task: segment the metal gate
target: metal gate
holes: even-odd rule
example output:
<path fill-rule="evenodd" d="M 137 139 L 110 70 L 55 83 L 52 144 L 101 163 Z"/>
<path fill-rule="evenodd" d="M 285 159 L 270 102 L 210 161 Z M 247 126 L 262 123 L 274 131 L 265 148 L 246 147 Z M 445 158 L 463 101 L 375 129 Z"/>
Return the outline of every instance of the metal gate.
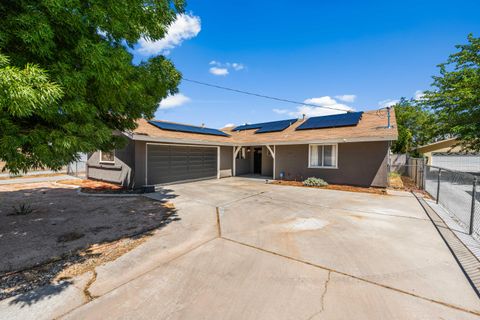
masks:
<path fill-rule="evenodd" d="M 212 178 L 217 178 L 218 174 L 218 158 L 219 154 L 218 147 L 181 145 L 153 144 L 148 143 L 146 147 L 146 184 L 151 185 Z"/>

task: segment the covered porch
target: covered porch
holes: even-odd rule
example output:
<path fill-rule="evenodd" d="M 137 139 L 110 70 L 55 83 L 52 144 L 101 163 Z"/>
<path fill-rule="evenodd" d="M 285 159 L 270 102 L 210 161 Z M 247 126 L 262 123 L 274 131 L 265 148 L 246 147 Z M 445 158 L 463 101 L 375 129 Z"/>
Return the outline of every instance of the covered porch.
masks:
<path fill-rule="evenodd" d="M 233 176 L 251 176 L 268 177 L 275 179 L 275 145 L 259 145 L 257 146 L 233 146 Z"/>

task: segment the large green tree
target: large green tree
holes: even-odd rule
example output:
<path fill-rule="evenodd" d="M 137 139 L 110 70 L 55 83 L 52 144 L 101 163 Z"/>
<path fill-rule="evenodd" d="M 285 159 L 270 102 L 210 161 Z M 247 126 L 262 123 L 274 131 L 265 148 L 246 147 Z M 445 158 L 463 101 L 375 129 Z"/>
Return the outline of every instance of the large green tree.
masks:
<path fill-rule="evenodd" d="M 402 98 L 394 107 L 397 125 L 398 127 L 398 140 L 392 144 L 392 152 L 397 153 L 408 153 L 415 154 L 414 148 L 427 143 L 431 141 L 435 134 L 434 125 L 434 115 L 429 110 L 422 107 L 421 103 L 415 100 Z"/>
<path fill-rule="evenodd" d="M 63 95 L 49 100 L 48 104 L 38 104 L 33 100 L 25 104 L 17 104 L 14 109 L 6 103 L 5 90 L 0 93 L 0 159 L 7 162 L 6 168 L 14 172 L 23 171 L 33 166 L 57 169 L 76 158 L 79 152 L 90 152 L 98 149 L 109 150 L 121 144 L 123 140 L 111 133 L 135 129 L 135 120 L 141 117 L 152 117 L 161 99 L 176 92 L 181 76 L 170 61 L 162 56 L 154 57 L 138 65 L 132 64 L 131 48 L 142 38 L 157 40 L 165 36 L 168 27 L 184 9 L 184 0 L 1 0 L 0 5 L 0 52 L 10 58 L 10 63 L 20 71 L 31 70 L 30 63 L 46 70 L 51 81 L 61 88 Z M 8 79 L 4 78 L 0 82 L 8 84 Z"/>
<path fill-rule="evenodd" d="M 43 157 L 45 152 L 48 153 L 51 148 L 47 145 L 37 145 L 29 143 L 29 140 L 35 141 L 36 137 L 24 135 L 21 130 L 22 126 L 20 122 L 34 115 L 47 119 L 57 112 L 56 105 L 63 95 L 61 88 L 56 84 L 50 81 L 45 71 L 35 65 L 28 64 L 22 69 L 15 67 L 9 66 L 9 59 L 4 55 L 0 54 L 0 112 L 1 110 L 0 121 L 1 134 L 0 152 L 2 159 L 7 161 L 8 166 L 22 170 L 26 170 L 31 167 L 39 166 L 39 158 Z M 19 152 L 14 146 L 22 145 L 24 147 L 23 152 Z M 13 123 L 11 119 L 16 119 L 18 123 Z"/>
<path fill-rule="evenodd" d="M 464 148 L 480 151 L 480 38 L 476 38 L 472 35 L 468 35 L 468 44 L 455 46 L 459 51 L 448 58 L 447 62 L 439 65 L 440 71 L 440 75 L 434 77 L 433 90 L 427 91 L 423 101 L 425 107 L 434 109 L 436 116 L 436 123 L 439 135 L 452 135 L 457 137 L 461 140 Z"/>

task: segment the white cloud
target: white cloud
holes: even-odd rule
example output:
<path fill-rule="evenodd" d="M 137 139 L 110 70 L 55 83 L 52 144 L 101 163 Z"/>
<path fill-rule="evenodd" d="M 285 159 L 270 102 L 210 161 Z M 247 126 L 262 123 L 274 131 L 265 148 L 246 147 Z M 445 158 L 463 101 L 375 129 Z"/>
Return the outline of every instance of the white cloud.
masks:
<path fill-rule="evenodd" d="M 278 114 L 288 114 L 290 111 L 287 109 L 282 109 L 274 108 L 272 111 Z"/>
<path fill-rule="evenodd" d="M 339 103 L 334 99 L 329 96 L 324 96 L 320 97 L 310 98 L 303 101 L 309 105 L 302 105 L 297 107 L 295 111 L 293 111 L 286 109 L 273 109 L 273 112 L 280 114 L 287 114 L 290 116 L 299 118 L 304 115 L 308 117 L 317 116 L 321 116 L 344 113 L 348 111 L 354 111 L 354 109 L 347 105 Z"/>
<path fill-rule="evenodd" d="M 317 105 L 322 106 L 331 106 L 337 104 L 336 100 L 332 98 L 329 96 L 321 96 L 323 97 L 311 98 L 304 100 L 304 103 Z"/>
<path fill-rule="evenodd" d="M 224 63 L 214 60 L 213 60 L 209 62 L 209 65 L 214 66 L 209 69 L 210 73 L 214 74 L 215 75 L 225 75 L 229 74 L 229 70 L 239 71 L 245 69 L 245 67 L 242 63 L 238 63 L 236 62 L 232 63 L 228 62 Z"/>
<path fill-rule="evenodd" d="M 423 91 L 419 90 L 418 89 L 415 93 L 414 98 L 416 100 L 422 100 L 425 95 Z"/>
<path fill-rule="evenodd" d="M 335 96 L 335 98 L 341 101 L 345 102 L 349 102 L 351 103 L 355 101 L 357 96 L 355 95 L 349 94 L 345 94 L 347 95 L 339 95 Z"/>
<path fill-rule="evenodd" d="M 244 65 L 240 63 L 232 63 L 231 65 L 234 70 L 239 71 L 244 69 Z"/>
<path fill-rule="evenodd" d="M 169 109 L 181 106 L 182 105 L 192 100 L 188 97 L 180 93 L 167 97 L 160 102 L 159 107 L 161 109 Z"/>
<path fill-rule="evenodd" d="M 210 73 L 214 75 L 221 76 L 225 76 L 229 74 L 229 73 L 228 69 L 224 68 L 215 67 L 211 67 L 209 70 Z"/>
<path fill-rule="evenodd" d="M 224 125 L 223 128 L 231 127 L 235 127 L 235 124 L 231 123 L 228 123 Z"/>
<path fill-rule="evenodd" d="M 383 100 L 379 102 L 378 101 L 378 105 L 383 108 L 390 107 L 391 107 L 397 104 L 400 100 L 396 99 L 385 99 L 387 100 Z"/>
<path fill-rule="evenodd" d="M 162 39 L 155 41 L 150 40 L 142 37 L 138 42 L 139 48 L 135 50 L 140 54 L 144 56 L 162 54 L 169 54 L 171 49 L 180 45 L 184 41 L 192 38 L 198 35 L 201 30 L 201 22 L 199 17 L 189 14 L 179 14 L 176 19 L 168 28 L 167 34 Z"/>
<path fill-rule="evenodd" d="M 101 37 L 106 38 L 107 38 L 107 34 L 108 36 L 107 32 L 99 28 L 97 28 L 97 35 L 98 33 Z"/>

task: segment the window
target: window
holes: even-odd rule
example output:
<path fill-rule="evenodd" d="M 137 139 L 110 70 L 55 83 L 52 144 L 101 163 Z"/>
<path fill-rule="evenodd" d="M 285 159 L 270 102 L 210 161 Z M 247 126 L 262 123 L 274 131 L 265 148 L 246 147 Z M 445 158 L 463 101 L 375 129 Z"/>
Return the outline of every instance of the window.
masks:
<path fill-rule="evenodd" d="M 244 147 L 242 147 L 240 151 L 237 154 L 236 160 L 237 159 L 246 159 L 246 148 Z"/>
<path fill-rule="evenodd" d="M 115 161 L 115 152 L 113 151 L 108 152 L 100 151 L 100 162 L 107 163 L 114 163 Z"/>
<path fill-rule="evenodd" d="M 337 147 L 336 143 L 331 145 L 309 145 L 309 168 L 337 168 L 337 159 L 338 155 L 337 151 Z"/>

